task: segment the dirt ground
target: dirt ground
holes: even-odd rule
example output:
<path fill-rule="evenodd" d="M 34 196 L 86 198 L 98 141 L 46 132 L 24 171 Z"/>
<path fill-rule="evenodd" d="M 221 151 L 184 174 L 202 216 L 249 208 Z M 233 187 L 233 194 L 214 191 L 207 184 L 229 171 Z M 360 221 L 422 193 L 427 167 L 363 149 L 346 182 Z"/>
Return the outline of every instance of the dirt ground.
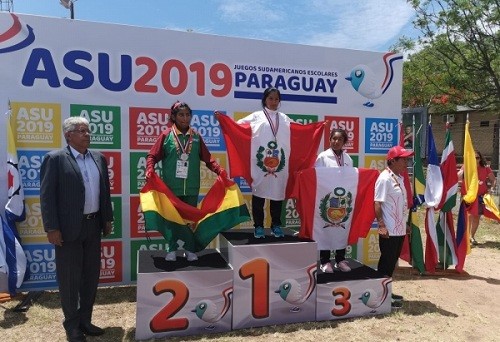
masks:
<path fill-rule="evenodd" d="M 168 341 L 309 341 L 324 341 L 333 339 L 342 341 L 498 341 L 500 330 L 500 307 L 497 302 L 500 298 L 500 225 L 493 224 L 477 238 L 480 243 L 467 258 L 465 265 L 466 274 L 459 275 L 453 270 L 442 271 L 433 275 L 419 275 L 402 261 L 394 277 L 393 292 L 405 296 L 403 308 L 386 315 L 322 322 L 314 322 L 238 330 L 223 334 L 168 338 Z M 57 291 L 46 291 L 25 314 L 12 311 L 22 297 L 0 304 L 0 335 L 4 341 L 65 341 L 65 335 L 61 324 L 62 316 Z M 94 313 L 94 323 L 106 329 L 106 334 L 100 337 L 89 337 L 87 341 L 134 341 L 135 329 L 135 287 L 100 288 Z"/>

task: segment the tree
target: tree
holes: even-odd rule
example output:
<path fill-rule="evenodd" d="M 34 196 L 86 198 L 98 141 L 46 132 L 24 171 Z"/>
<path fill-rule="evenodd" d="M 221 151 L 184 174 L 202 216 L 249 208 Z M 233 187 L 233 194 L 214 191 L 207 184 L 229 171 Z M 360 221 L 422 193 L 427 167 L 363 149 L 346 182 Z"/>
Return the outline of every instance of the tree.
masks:
<path fill-rule="evenodd" d="M 433 45 L 426 47 L 410 56 L 403 66 L 403 105 L 406 107 L 416 107 L 431 106 L 434 113 L 444 113 L 453 111 L 459 105 L 463 105 L 468 102 L 464 97 L 465 92 L 460 90 L 460 82 L 456 80 L 461 76 L 461 71 L 456 68 L 453 72 L 443 59 L 437 59 L 438 51 Z"/>
<path fill-rule="evenodd" d="M 403 102 L 406 106 L 427 105 L 433 103 L 444 111 L 450 106 L 463 105 L 478 109 L 500 109 L 500 0 L 407 0 L 416 11 L 415 26 L 423 35 L 414 41 L 404 37 L 399 42 L 395 49 L 406 51 L 413 49 L 418 45 L 421 50 L 410 56 L 404 67 L 405 77 Z"/>

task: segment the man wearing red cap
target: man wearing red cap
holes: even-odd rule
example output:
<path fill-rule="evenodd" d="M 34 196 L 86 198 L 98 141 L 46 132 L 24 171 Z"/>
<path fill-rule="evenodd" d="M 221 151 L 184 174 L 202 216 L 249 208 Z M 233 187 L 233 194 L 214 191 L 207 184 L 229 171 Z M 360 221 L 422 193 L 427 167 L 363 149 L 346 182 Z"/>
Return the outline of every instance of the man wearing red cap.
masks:
<path fill-rule="evenodd" d="M 378 222 L 379 246 L 381 253 L 377 268 L 380 273 L 391 278 L 399 257 L 405 236 L 410 229 L 407 225 L 408 213 L 408 208 L 407 197 L 402 175 L 407 166 L 407 158 L 413 155 L 413 151 L 407 150 L 400 146 L 394 146 L 388 151 L 387 158 L 387 167 L 379 176 L 375 185 L 374 205 L 376 217 Z M 401 301 L 403 297 L 393 295 L 392 307 L 402 307 Z"/>

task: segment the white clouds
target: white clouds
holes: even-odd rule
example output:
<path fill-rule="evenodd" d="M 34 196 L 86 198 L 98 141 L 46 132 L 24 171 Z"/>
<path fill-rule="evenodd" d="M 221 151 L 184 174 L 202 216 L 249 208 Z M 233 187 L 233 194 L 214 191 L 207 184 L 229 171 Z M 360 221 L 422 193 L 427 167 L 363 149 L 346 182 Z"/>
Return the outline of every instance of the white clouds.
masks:
<path fill-rule="evenodd" d="M 284 13 L 271 3 L 269 1 L 259 0 L 236 1 L 232 0 L 220 0 L 219 10 L 223 19 L 228 20 L 233 22 L 254 21 L 258 23 L 260 21 L 264 22 L 273 21 L 279 21 L 284 17 Z"/>
<path fill-rule="evenodd" d="M 136 6 L 130 11 L 132 5 L 116 6 L 117 1 L 87 0 L 78 4 L 77 17 L 82 20 L 101 21 L 152 27 L 167 27 L 175 30 L 214 34 L 225 36 L 251 38 L 281 42 L 378 51 L 386 51 L 402 34 L 413 38 L 411 22 L 414 12 L 406 0 L 275 0 L 271 1 L 257 0 L 170 0 L 143 1 L 140 6 Z M 16 6 L 16 10 L 25 13 L 59 16 L 62 11 L 67 11 L 55 1 L 49 5 L 41 5 L 42 1 L 21 1 Z"/>
<path fill-rule="evenodd" d="M 244 1 L 228 0 L 213 0 L 203 2 L 198 5 L 198 13 L 184 18 L 183 24 L 197 32 L 210 33 L 226 36 L 242 37 L 283 42 L 332 47 L 379 51 L 387 50 L 404 32 L 411 24 L 414 12 L 410 5 L 404 0 L 304 0 L 282 1 L 248 0 Z"/>
<path fill-rule="evenodd" d="M 394 40 L 411 20 L 414 14 L 413 10 L 405 0 L 300 0 L 281 2 L 277 0 L 273 2 L 258 0 L 239 1 L 227 0 L 220 0 L 218 9 L 223 20 L 235 23 L 239 26 L 230 34 L 240 36 L 250 36 L 255 38 L 276 40 L 288 42 L 331 47 L 373 50 L 387 49 L 390 42 Z"/>
<path fill-rule="evenodd" d="M 303 39 L 302 43 L 324 46 L 358 49 L 366 49 L 370 50 L 375 49 L 396 37 L 411 20 L 414 14 L 413 9 L 403 0 L 375 0 L 353 1 L 348 2 L 342 1 L 326 1 L 314 0 L 311 3 L 317 11 L 325 16 L 330 18 L 325 20 L 326 25 L 321 30 L 311 31 Z"/>

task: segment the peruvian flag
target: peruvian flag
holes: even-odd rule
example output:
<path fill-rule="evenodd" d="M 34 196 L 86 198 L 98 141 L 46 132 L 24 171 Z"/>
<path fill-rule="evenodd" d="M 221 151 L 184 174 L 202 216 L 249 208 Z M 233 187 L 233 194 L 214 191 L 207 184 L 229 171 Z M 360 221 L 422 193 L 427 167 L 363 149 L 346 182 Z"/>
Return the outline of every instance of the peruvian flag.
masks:
<path fill-rule="evenodd" d="M 243 177 L 253 189 L 267 189 L 273 193 L 269 198 L 275 200 L 281 200 L 285 198 L 289 198 L 293 189 L 295 172 L 312 167 L 314 164 L 324 128 L 324 122 L 314 123 L 303 125 L 292 122 L 281 122 L 276 139 L 272 135 L 261 130 L 259 125 L 254 125 L 245 123 L 239 124 L 233 121 L 230 117 L 221 114 L 217 116 L 224 135 L 229 160 L 231 177 Z"/>
<path fill-rule="evenodd" d="M 297 199 L 296 207 L 301 218 L 299 237 L 315 240 L 318 244 L 318 250 L 324 250 L 342 249 L 351 244 L 356 243 L 358 239 L 366 237 L 375 218 L 375 213 L 373 204 L 375 183 L 379 174 L 379 170 L 349 167 L 334 167 L 330 168 L 312 168 L 298 172 L 293 196 Z"/>

